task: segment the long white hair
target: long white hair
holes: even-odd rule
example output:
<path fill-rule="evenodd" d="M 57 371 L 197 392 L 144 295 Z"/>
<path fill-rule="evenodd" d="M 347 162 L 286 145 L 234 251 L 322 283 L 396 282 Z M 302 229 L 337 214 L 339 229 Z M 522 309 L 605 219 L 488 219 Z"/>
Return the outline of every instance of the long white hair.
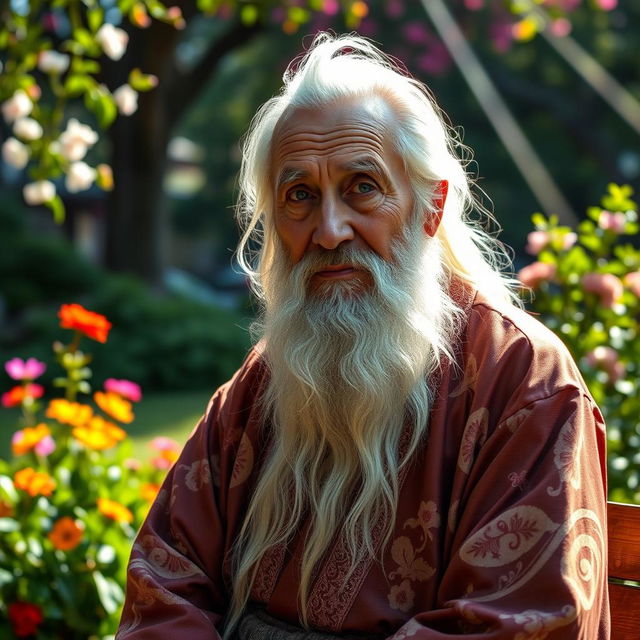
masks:
<path fill-rule="evenodd" d="M 273 132 L 285 111 L 297 108 L 321 108 L 348 98 L 376 95 L 386 98 L 395 115 L 395 129 L 391 132 L 396 149 L 404 161 L 417 207 L 424 212 L 434 212 L 435 191 L 442 180 L 448 181 L 448 193 L 441 223 L 437 232 L 442 247 L 444 267 L 449 276 L 470 284 L 492 302 L 521 305 L 517 292 L 518 283 L 504 271 L 512 264 L 502 244 L 486 231 L 487 223 L 496 221 L 471 193 L 472 178 L 466 171 L 465 159 L 471 152 L 462 142 L 454 129 L 449 126 L 427 87 L 409 76 L 389 57 L 364 38 L 354 35 L 337 36 L 320 32 L 305 55 L 291 64 L 284 75 L 281 93 L 267 101 L 257 112 L 244 139 L 242 164 L 240 171 L 237 216 L 242 232 L 237 254 L 238 262 L 249 277 L 255 294 L 261 300 L 267 288 L 278 285 L 268 278 L 277 245 L 272 215 L 273 195 L 270 183 L 270 156 Z"/>
<path fill-rule="evenodd" d="M 340 530 L 345 539 L 352 572 L 363 558 L 378 554 L 371 531 L 382 523 L 382 546 L 392 535 L 399 492 L 398 475 L 424 440 L 433 394 L 427 381 L 452 356 L 452 345 L 462 310 L 448 293 L 453 278 L 464 281 L 498 303 L 507 304 L 514 300 L 509 279 L 497 268 L 505 258 L 497 242 L 469 219 L 474 203 L 463 164 L 456 154 L 463 148 L 448 129 L 426 88 L 400 71 L 389 58 L 364 39 L 354 36 L 336 37 L 320 33 L 303 59 L 285 73 L 283 93 L 267 102 L 257 114 L 245 139 L 238 214 L 244 232 L 239 250 L 239 259 L 265 309 L 260 329 L 271 377 L 263 401 L 266 420 L 272 424 L 272 445 L 254 491 L 233 555 L 233 592 L 224 636 L 229 637 L 247 603 L 262 556 L 269 547 L 290 542 L 305 521 L 309 523 L 300 569 L 299 608 L 303 625 L 308 623 L 307 606 L 313 571 Z M 313 252 L 292 266 L 274 230 L 270 159 L 273 131 L 287 109 L 323 107 L 348 98 L 376 95 L 387 100 L 395 116 L 391 138 L 404 162 L 413 191 L 414 207 L 410 224 L 394 247 L 394 262 L 388 263 L 372 253 L 350 252 L 348 248 Z M 335 283 L 320 295 L 309 294 L 309 278 L 320 266 L 345 262 L 360 265 L 372 275 L 374 287 L 352 296 L 347 283 Z M 442 221 L 434 239 L 426 237 L 422 228 L 425 212 L 434 214 L 436 190 L 442 180 L 448 180 L 449 191 Z"/>

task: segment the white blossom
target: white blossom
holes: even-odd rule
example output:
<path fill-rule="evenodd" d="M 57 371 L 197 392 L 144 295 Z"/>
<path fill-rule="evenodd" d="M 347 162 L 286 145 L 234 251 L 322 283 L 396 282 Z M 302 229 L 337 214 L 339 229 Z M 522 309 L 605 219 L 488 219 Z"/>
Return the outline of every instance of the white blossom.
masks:
<path fill-rule="evenodd" d="M 68 191 L 72 193 L 88 189 L 92 184 L 96 176 L 96 170 L 85 163 L 86 162 L 79 161 L 71 164 L 68 169 L 65 183 Z"/>
<path fill-rule="evenodd" d="M 18 119 L 29 115 L 33 108 L 33 104 L 26 92 L 22 90 L 17 90 L 10 99 L 6 100 L 2 105 L 2 112 L 6 122 L 10 123 Z"/>
<path fill-rule="evenodd" d="M 56 193 L 55 185 L 51 182 L 47 180 L 35 181 L 24 186 L 23 191 L 23 195 L 26 203 L 33 206 L 45 203 L 51 200 L 55 197 Z"/>
<path fill-rule="evenodd" d="M 122 29 L 116 27 L 109 23 L 104 23 L 96 33 L 96 39 L 107 56 L 113 60 L 119 60 L 124 54 L 126 50 L 129 38 L 128 34 Z"/>
<path fill-rule="evenodd" d="M 24 168 L 27 164 L 30 156 L 30 151 L 28 147 L 15 138 L 11 137 L 6 140 L 2 146 L 2 156 L 5 162 L 19 170 Z"/>
<path fill-rule="evenodd" d="M 83 159 L 89 147 L 96 143 L 99 135 L 88 126 L 81 123 L 73 117 L 69 121 L 65 130 L 60 136 L 58 141 L 60 145 L 59 152 L 67 159 L 72 162 L 78 161 Z"/>
<path fill-rule="evenodd" d="M 125 116 L 130 116 L 138 109 L 138 92 L 133 89 L 130 85 L 124 84 L 113 92 L 113 97 L 120 113 Z"/>
<path fill-rule="evenodd" d="M 43 129 L 39 122 L 31 118 L 24 117 L 15 121 L 13 128 L 13 133 L 23 140 L 32 141 L 41 138 L 43 134 Z"/>
<path fill-rule="evenodd" d="M 70 59 L 69 55 L 52 50 L 41 51 L 38 57 L 38 68 L 45 73 L 60 74 L 65 72 L 69 66 Z"/>

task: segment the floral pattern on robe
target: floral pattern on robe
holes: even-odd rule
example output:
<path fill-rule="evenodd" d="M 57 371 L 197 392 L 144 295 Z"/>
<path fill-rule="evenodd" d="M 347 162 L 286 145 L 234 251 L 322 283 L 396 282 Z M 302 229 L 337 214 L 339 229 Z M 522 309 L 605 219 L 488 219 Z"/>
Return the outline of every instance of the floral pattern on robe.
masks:
<path fill-rule="evenodd" d="M 563 344 L 537 321 L 515 308 L 496 309 L 477 295 L 460 338 L 459 361 L 441 372 L 427 438 L 403 477 L 394 534 L 382 552 L 382 562 L 366 560 L 342 583 L 349 560 L 340 537 L 320 564 L 310 594 L 310 624 L 316 629 L 338 635 L 359 634 L 363 637 L 426 640 L 459 637 L 488 640 L 606 640 L 609 636 L 606 564 L 605 432 L 602 418 Z M 229 559 L 268 443 L 258 400 L 268 376 L 259 349 L 254 349 L 232 380 L 218 390 L 167 479 L 140 532 L 131 556 L 125 607 L 117 640 L 210 640 L 221 635 L 230 590 Z M 294 539 L 291 549 L 270 549 L 263 557 L 251 595 L 272 616 L 296 625 L 297 560 L 301 549 Z M 380 549 L 382 526 L 371 532 Z"/>

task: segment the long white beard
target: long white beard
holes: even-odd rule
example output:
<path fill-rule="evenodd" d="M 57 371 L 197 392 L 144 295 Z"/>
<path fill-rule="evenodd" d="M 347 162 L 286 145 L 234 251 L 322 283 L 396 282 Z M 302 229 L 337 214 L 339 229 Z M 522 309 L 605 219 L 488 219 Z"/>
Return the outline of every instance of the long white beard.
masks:
<path fill-rule="evenodd" d="M 310 522 L 302 563 L 299 594 L 302 620 L 306 624 L 306 603 L 312 572 L 338 531 L 342 529 L 352 561 L 351 570 L 366 556 L 377 554 L 371 534 L 376 523 L 383 519 L 385 543 L 392 533 L 398 496 L 398 474 L 426 434 L 431 398 L 428 379 L 451 354 L 451 342 L 460 310 L 450 296 L 440 257 L 439 241 L 428 238 L 417 223 L 394 248 L 394 263 L 387 262 L 374 253 L 342 249 L 311 252 L 292 268 L 281 249 L 264 292 L 266 301 L 263 328 L 270 379 L 264 398 L 264 411 L 272 425 L 273 444 L 254 493 L 237 546 L 235 579 L 230 621 L 244 608 L 259 560 L 268 547 L 289 541 L 307 518 Z M 370 274 L 371 283 L 336 280 L 311 288 L 311 276 L 325 266 L 352 263 Z M 400 453 L 400 437 L 409 424 L 409 441 Z"/>

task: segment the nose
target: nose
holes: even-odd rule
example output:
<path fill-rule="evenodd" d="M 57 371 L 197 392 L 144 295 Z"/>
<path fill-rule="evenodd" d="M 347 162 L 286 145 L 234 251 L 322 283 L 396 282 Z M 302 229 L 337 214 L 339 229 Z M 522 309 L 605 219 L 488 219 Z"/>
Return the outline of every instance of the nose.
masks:
<path fill-rule="evenodd" d="M 328 250 L 336 249 L 340 244 L 354 239 L 355 236 L 348 206 L 338 198 L 329 197 L 323 199 L 318 211 L 318 220 L 312 235 L 312 241 L 315 245 Z"/>

